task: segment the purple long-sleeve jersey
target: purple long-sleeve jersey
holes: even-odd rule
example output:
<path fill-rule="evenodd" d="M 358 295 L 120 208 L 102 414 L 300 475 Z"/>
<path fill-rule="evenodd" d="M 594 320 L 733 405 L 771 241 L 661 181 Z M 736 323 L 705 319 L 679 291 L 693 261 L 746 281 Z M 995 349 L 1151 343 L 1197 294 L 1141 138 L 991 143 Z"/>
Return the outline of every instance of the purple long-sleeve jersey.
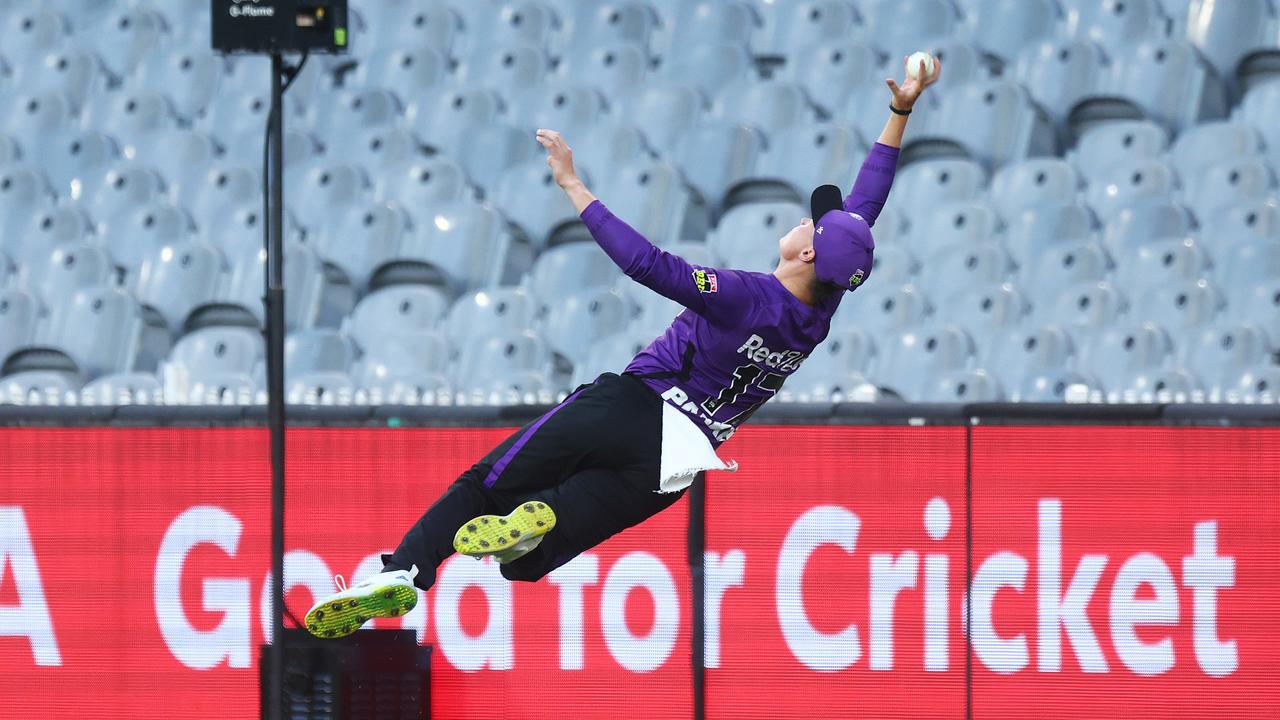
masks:
<path fill-rule="evenodd" d="M 741 423 L 773 395 L 827 335 L 831 319 L 845 293 L 836 293 L 813 307 L 801 302 L 771 274 L 697 266 L 659 249 L 596 200 L 580 216 L 600 246 L 630 278 L 686 307 L 665 331 L 634 358 L 625 371 L 639 375 L 654 392 L 692 417 L 716 447 L 729 438 Z M 858 214 L 873 226 L 892 187 L 899 149 L 877 143 L 871 149 L 844 204 L 844 210 Z"/>

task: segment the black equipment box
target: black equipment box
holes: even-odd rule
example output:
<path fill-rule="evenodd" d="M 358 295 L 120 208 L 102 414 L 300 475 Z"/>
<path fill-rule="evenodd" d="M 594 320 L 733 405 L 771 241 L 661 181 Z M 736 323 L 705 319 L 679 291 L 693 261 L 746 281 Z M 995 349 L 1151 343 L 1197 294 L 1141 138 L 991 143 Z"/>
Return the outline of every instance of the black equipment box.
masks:
<path fill-rule="evenodd" d="M 348 0 L 212 0 L 212 42 L 214 50 L 226 53 L 345 53 L 349 47 Z"/>

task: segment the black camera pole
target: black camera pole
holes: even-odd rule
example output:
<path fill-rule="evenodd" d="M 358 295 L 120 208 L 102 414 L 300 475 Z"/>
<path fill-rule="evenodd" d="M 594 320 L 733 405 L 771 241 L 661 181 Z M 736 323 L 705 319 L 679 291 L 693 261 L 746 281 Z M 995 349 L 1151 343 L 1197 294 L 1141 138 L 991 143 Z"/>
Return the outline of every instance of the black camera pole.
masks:
<path fill-rule="evenodd" d="M 284 720 L 283 678 L 286 637 L 284 631 L 284 576 L 285 444 L 285 391 L 284 382 L 285 294 L 283 279 L 283 102 L 285 71 L 282 55 L 275 51 L 272 55 L 271 108 L 268 126 L 268 172 L 264 180 L 264 199 L 269 208 L 266 226 L 265 318 L 268 402 L 268 425 L 271 442 L 272 498 L 271 542 L 272 548 L 272 639 L 270 657 L 271 698 L 269 703 L 271 720 Z"/>

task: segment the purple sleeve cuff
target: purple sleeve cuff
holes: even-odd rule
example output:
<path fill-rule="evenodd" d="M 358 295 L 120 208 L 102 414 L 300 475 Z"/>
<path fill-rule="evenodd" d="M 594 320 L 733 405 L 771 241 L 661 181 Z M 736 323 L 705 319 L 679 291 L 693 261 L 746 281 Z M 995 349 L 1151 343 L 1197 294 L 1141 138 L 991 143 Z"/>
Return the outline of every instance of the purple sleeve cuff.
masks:
<path fill-rule="evenodd" d="M 599 199 L 595 199 L 582 212 L 580 217 L 587 226 L 590 231 L 598 230 L 610 214 L 608 210 Z"/>

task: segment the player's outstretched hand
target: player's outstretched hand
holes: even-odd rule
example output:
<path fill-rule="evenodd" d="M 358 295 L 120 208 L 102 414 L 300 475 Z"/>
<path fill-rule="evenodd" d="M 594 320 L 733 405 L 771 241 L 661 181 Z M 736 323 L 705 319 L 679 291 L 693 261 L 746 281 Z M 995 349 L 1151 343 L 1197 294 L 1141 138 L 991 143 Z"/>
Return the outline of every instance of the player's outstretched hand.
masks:
<path fill-rule="evenodd" d="M 917 76 L 913 78 L 906 70 L 908 58 L 904 56 L 904 82 L 900 85 L 891 78 L 884 80 L 893 94 L 893 105 L 901 109 L 910 109 L 924 90 L 939 80 L 942 69 L 940 60 L 934 58 L 934 72 L 926 77 L 924 60 L 920 61 Z"/>
<path fill-rule="evenodd" d="M 573 164 L 573 157 L 572 150 L 557 131 L 546 129 L 537 129 L 536 134 L 537 142 L 547 149 L 547 164 L 551 168 L 554 179 L 559 186 L 564 188 L 577 179 Z"/>

